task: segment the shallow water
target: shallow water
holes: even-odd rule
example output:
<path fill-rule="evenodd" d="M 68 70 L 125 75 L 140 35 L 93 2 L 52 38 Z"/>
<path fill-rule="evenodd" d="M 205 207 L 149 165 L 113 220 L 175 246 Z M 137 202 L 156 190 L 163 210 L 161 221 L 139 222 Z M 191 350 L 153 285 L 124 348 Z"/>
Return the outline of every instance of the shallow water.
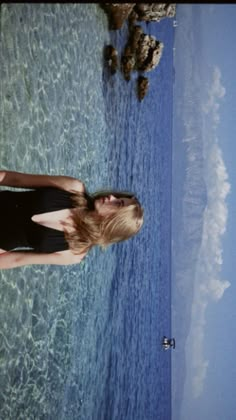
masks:
<path fill-rule="evenodd" d="M 164 22 L 157 27 L 151 23 L 149 29 L 164 39 L 166 52 L 157 71 L 150 75 L 152 88 L 144 103 L 137 103 L 134 78 L 128 85 L 119 72 L 112 78 L 103 63 L 103 47 L 112 40 L 120 51 L 125 41 L 126 27 L 116 33 L 109 33 L 105 13 L 95 4 L 13 4 L 1 6 L 1 84 L 0 153 L 1 169 L 35 173 L 66 174 L 82 179 L 90 191 L 108 187 L 132 190 L 137 193 L 145 208 L 145 226 L 139 235 L 126 243 L 111 247 L 104 252 L 94 249 L 80 265 L 68 267 L 44 266 L 25 267 L 0 272 L 0 390 L 0 419 L 18 419 L 163 419 L 170 414 L 170 356 L 160 346 L 161 337 L 170 331 L 170 226 L 171 155 L 172 53 L 173 32 L 171 22 Z"/>

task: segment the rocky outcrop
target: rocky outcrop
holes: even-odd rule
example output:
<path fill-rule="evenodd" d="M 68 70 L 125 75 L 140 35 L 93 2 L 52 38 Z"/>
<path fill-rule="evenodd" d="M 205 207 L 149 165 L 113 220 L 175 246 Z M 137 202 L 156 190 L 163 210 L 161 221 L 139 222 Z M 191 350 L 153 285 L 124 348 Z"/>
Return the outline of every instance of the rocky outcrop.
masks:
<path fill-rule="evenodd" d="M 153 69 L 158 65 L 161 58 L 164 45 L 163 43 L 159 41 L 153 36 L 142 34 L 139 41 L 137 50 L 136 51 L 136 69 L 142 71 L 149 71 Z"/>
<path fill-rule="evenodd" d="M 168 3 L 136 3 L 135 7 L 133 9 L 133 13 L 137 14 L 136 15 L 137 20 L 142 21 L 155 21 L 159 22 L 161 19 L 166 18 L 171 18 L 175 16 L 176 12 L 176 4 Z"/>
<path fill-rule="evenodd" d="M 176 10 L 176 4 L 168 3 L 100 3 L 100 5 L 108 16 L 109 24 L 109 29 L 120 29 L 126 20 L 128 20 L 128 40 L 121 57 L 120 68 L 126 81 L 130 80 L 132 71 L 143 72 L 147 72 L 154 69 L 159 63 L 162 56 L 164 45 L 153 36 L 144 33 L 141 26 L 135 26 L 135 22 L 140 21 L 154 21 L 158 22 L 164 18 L 171 18 L 175 16 Z M 118 56 L 117 52 L 113 46 L 109 45 L 104 49 L 104 58 L 113 75 L 118 69 Z M 149 88 L 149 82 L 147 78 L 140 74 L 137 80 L 137 94 L 140 101 L 144 98 Z"/>
<path fill-rule="evenodd" d="M 121 66 L 124 76 L 127 81 L 130 80 L 130 73 L 134 70 L 147 72 L 155 68 L 158 64 L 162 55 L 164 45 L 153 36 L 145 34 L 140 26 L 134 26 L 129 38 L 123 54 L 121 60 Z"/>
<path fill-rule="evenodd" d="M 145 95 L 147 94 L 149 86 L 149 82 L 148 78 L 147 78 L 143 76 L 139 76 L 137 80 L 137 94 L 139 101 L 142 101 Z"/>
<path fill-rule="evenodd" d="M 108 16 L 109 25 L 109 29 L 111 29 L 116 30 L 121 28 L 123 24 L 129 16 L 133 9 L 135 5 L 135 3 L 122 3 L 124 4 L 118 3 L 100 3 L 101 6 Z"/>
<path fill-rule="evenodd" d="M 133 26 L 131 27 L 130 28 L 130 32 L 129 36 L 128 43 L 132 51 L 134 51 L 138 49 L 139 43 L 141 38 L 143 34 L 143 30 L 141 26 Z"/>
<path fill-rule="evenodd" d="M 124 52 L 121 58 L 121 69 L 123 73 L 125 80 L 128 81 L 130 80 L 130 75 L 133 70 L 134 70 L 135 66 L 135 56 L 129 45 L 126 45 Z"/>
<path fill-rule="evenodd" d="M 112 75 L 116 73 L 117 70 L 119 65 L 118 58 L 118 51 L 111 45 L 107 45 L 104 49 L 104 59 L 106 60 L 107 64 L 110 69 Z"/>
<path fill-rule="evenodd" d="M 168 3 L 99 3 L 108 16 L 110 29 L 120 29 L 124 23 L 128 18 L 131 23 L 133 23 L 136 21 L 154 21 L 159 22 L 161 19 L 174 17 L 176 12 L 176 4 Z"/>

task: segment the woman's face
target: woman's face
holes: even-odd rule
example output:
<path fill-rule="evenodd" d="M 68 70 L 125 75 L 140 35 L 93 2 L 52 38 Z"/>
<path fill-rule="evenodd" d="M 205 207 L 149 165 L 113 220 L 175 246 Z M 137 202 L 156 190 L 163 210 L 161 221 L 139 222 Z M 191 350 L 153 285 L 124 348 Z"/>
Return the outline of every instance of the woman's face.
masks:
<path fill-rule="evenodd" d="M 94 206 L 95 204 L 95 208 L 100 215 L 106 215 L 112 212 L 116 209 L 123 207 L 128 206 L 135 203 L 135 200 L 132 198 L 123 197 L 117 198 L 116 197 L 112 195 L 107 195 L 109 196 L 106 196 L 95 199 Z"/>

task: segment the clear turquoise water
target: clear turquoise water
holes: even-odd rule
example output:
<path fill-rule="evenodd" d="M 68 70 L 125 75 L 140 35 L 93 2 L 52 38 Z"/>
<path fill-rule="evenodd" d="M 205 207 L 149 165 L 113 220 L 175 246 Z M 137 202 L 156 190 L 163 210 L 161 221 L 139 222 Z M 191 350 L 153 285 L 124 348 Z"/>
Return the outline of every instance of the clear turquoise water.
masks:
<path fill-rule="evenodd" d="M 2 4 L 1 9 L 1 59 L 0 78 L 1 82 L 0 155 L 1 169 L 15 170 L 33 173 L 64 174 L 82 178 L 89 191 L 109 187 L 132 190 L 137 193 L 145 208 L 145 224 L 140 234 L 126 243 L 111 247 L 104 252 L 94 249 L 79 266 L 67 267 L 44 266 L 26 267 L 0 272 L 0 419 L 99 419 L 170 419 L 170 357 L 168 352 L 163 352 L 160 345 L 162 335 L 170 333 L 170 226 L 172 105 L 173 31 L 171 19 L 145 28 L 165 42 L 165 52 L 157 70 L 150 73 L 151 90 L 141 105 L 137 100 L 134 78 L 128 85 L 119 73 L 111 77 L 103 63 L 103 46 L 112 41 L 120 52 L 125 40 L 126 26 L 121 31 L 110 33 L 105 15 L 97 4 Z"/>

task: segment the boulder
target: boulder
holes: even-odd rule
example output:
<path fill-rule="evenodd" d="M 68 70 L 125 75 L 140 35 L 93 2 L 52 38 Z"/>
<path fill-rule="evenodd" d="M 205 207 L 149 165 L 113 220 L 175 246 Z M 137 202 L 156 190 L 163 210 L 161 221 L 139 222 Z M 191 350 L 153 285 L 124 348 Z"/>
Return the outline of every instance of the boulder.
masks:
<path fill-rule="evenodd" d="M 146 34 L 142 34 L 140 38 L 136 52 L 136 69 L 142 71 L 149 71 L 153 69 L 158 65 L 161 58 L 164 46 L 164 44 L 156 39 L 154 36 L 151 36 Z"/>
<path fill-rule="evenodd" d="M 176 12 L 176 4 L 168 3 L 100 3 L 100 5 L 108 16 L 109 24 L 109 29 L 119 29 L 123 26 L 124 22 L 128 19 L 131 24 L 137 21 L 156 21 L 158 22 L 162 19 L 167 17 L 171 18 L 175 16 Z"/>
<path fill-rule="evenodd" d="M 134 52 L 137 50 L 141 36 L 143 35 L 143 31 L 141 26 L 132 26 L 130 29 L 129 40 L 128 38 L 128 43 L 132 51 Z"/>
<path fill-rule="evenodd" d="M 106 60 L 111 72 L 111 74 L 115 74 L 117 70 L 119 65 L 118 58 L 118 51 L 111 45 L 107 45 L 104 49 L 104 59 Z"/>
<path fill-rule="evenodd" d="M 137 94 L 139 101 L 142 101 L 144 97 L 147 93 L 149 88 L 149 82 L 148 78 L 143 76 L 139 76 L 137 80 Z"/>
<path fill-rule="evenodd" d="M 156 37 L 145 34 L 140 26 L 134 26 L 130 34 L 128 41 L 121 59 L 121 63 L 122 65 L 121 69 L 123 73 L 126 80 L 130 80 L 130 73 L 134 70 L 143 71 L 147 72 L 153 69 L 158 65 L 162 55 L 164 44 L 156 39 Z"/>
<path fill-rule="evenodd" d="M 121 28 L 123 24 L 127 19 L 132 11 L 135 5 L 135 3 L 100 3 L 100 5 L 106 13 L 108 15 L 109 25 L 109 29 L 116 30 Z"/>
<path fill-rule="evenodd" d="M 128 81 L 130 80 L 130 75 L 132 71 L 135 67 L 135 54 L 132 50 L 128 44 L 127 44 L 125 48 L 124 52 L 121 58 L 121 69 L 123 73 L 125 80 Z"/>
<path fill-rule="evenodd" d="M 161 19 L 166 18 L 171 18 L 175 16 L 176 12 L 176 4 L 168 3 L 136 3 L 136 4 L 133 10 L 133 14 L 135 14 L 137 20 L 142 21 L 155 21 L 159 22 Z"/>

